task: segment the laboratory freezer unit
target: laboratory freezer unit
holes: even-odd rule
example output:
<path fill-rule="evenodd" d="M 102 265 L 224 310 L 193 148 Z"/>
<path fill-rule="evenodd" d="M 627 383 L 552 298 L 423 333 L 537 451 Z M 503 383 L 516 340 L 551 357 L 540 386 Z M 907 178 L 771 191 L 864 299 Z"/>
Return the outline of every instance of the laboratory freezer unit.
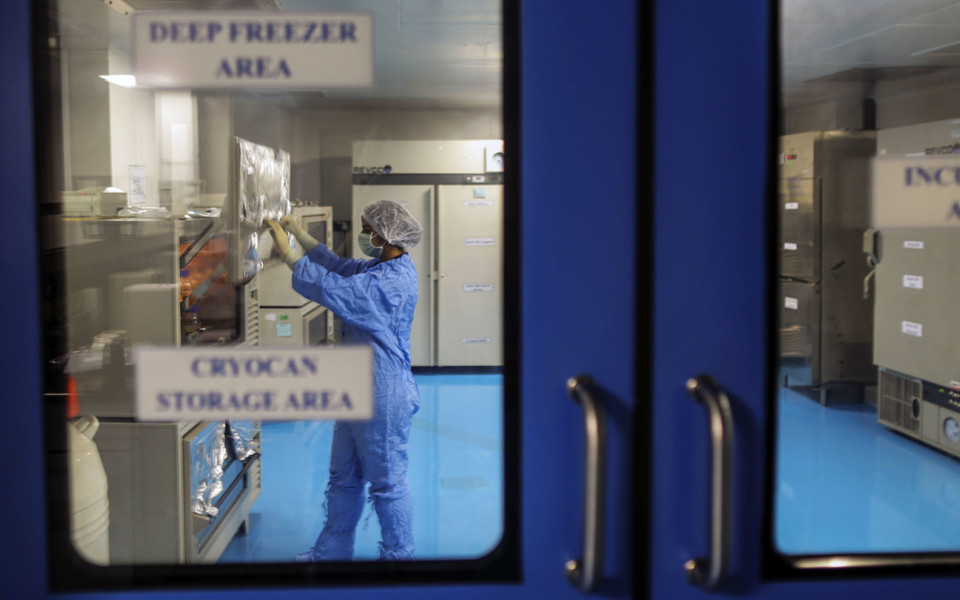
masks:
<path fill-rule="evenodd" d="M 945 453 L 960 457 L 960 282 L 960 229 L 949 227 L 888 227 L 875 232 L 872 249 L 876 262 L 875 334 L 874 361 L 878 368 L 878 422 Z M 960 154 L 960 120 L 946 120 L 884 130 L 878 133 L 878 156 L 891 158 L 936 156 Z"/>

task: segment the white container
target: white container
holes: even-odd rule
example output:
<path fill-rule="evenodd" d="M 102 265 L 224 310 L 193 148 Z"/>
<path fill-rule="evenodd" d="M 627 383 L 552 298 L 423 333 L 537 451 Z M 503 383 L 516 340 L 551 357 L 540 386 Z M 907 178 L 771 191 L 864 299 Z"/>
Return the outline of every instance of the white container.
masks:
<path fill-rule="evenodd" d="M 99 421 L 93 415 L 85 415 L 75 422 L 68 424 L 69 464 L 71 515 L 71 539 L 79 555 L 91 563 L 102 565 L 109 565 L 109 512 L 107 479 L 97 446 L 92 440 L 99 427 Z"/>

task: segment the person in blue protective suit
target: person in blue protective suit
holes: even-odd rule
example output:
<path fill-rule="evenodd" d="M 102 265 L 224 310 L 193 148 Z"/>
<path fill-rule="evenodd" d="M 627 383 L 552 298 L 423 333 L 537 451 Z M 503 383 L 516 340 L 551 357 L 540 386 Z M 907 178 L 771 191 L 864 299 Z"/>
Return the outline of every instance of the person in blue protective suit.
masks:
<path fill-rule="evenodd" d="M 344 322 L 343 343 L 371 345 L 374 352 L 374 420 L 367 422 L 337 422 L 334 427 L 325 525 L 312 548 L 294 558 L 299 562 L 353 559 L 356 528 L 364 506 L 364 487 L 370 482 L 370 493 L 381 527 L 380 559 L 413 559 L 414 550 L 411 493 L 407 478 L 407 446 L 412 417 L 419 407 L 419 388 L 411 372 L 410 337 L 417 297 L 417 271 L 407 251 L 421 240 L 422 227 L 406 209 L 394 201 L 382 200 L 366 206 L 362 212 L 362 230 L 358 239 L 362 251 L 372 259 L 343 259 L 309 236 L 290 216 L 280 222 L 267 221 L 283 259 L 293 269 L 293 288 L 305 297 L 327 307 Z M 285 227 L 308 253 L 301 257 L 291 250 Z"/>

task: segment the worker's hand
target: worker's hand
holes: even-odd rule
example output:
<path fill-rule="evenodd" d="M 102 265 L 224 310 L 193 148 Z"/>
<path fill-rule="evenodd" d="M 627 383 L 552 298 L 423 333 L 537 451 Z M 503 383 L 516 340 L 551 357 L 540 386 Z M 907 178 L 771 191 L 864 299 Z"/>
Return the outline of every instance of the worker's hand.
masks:
<path fill-rule="evenodd" d="M 281 219 L 282 226 L 293 235 L 305 252 L 309 252 L 319 243 L 304 230 L 294 216 L 290 215 L 284 215 Z"/>
<path fill-rule="evenodd" d="M 265 219 L 264 221 L 268 226 L 275 241 L 275 246 L 281 255 L 284 256 L 291 252 L 289 241 L 286 233 L 280 224 L 271 219 Z"/>

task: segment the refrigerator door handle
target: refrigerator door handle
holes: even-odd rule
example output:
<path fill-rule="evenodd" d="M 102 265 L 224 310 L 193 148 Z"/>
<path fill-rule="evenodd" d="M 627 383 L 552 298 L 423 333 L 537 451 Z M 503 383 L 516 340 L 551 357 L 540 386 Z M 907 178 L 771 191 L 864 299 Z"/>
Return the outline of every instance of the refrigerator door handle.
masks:
<path fill-rule="evenodd" d="M 585 458 L 584 537 L 584 552 L 582 558 L 568 561 L 565 566 L 566 573 L 568 580 L 583 593 L 591 593 L 602 575 L 603 557 L 603 544 L 605 495 L 604 490 L 606 437 L 605 422 L 605 412 L 599 398 L 599 391 L 592 378 L 585 374 L 568 380 L 567 388 L 574 401 L 582 405 L 584 413 L 586 439 Z"/>
<path fill-rule="evenodd" d="M 715 589 L 721 585 L 728 571 L 731 543 L 734 433 L 732 412 L 727 395 L 710 376 L 701 375 L 687 381 L 686 388 L 694 400 L 703 404 L 709 412 L 711 443 L 711 501 L 710 548 L 708 557 L 690 559 L 684 565 L 689 582 L 706 589 Z"/>
<path fill-rule="evenodd" d="M 876 229 L 869 228 L 863 232 L 863 251 L 866 255 L 866 260 L 868 271 L 863 281 L 863 300 L 869 299 L 870 285 L 870 280 L 874 277 L 877 266 L 879 262 L 878 251 L 878 239 L 879 233 Z"/>

